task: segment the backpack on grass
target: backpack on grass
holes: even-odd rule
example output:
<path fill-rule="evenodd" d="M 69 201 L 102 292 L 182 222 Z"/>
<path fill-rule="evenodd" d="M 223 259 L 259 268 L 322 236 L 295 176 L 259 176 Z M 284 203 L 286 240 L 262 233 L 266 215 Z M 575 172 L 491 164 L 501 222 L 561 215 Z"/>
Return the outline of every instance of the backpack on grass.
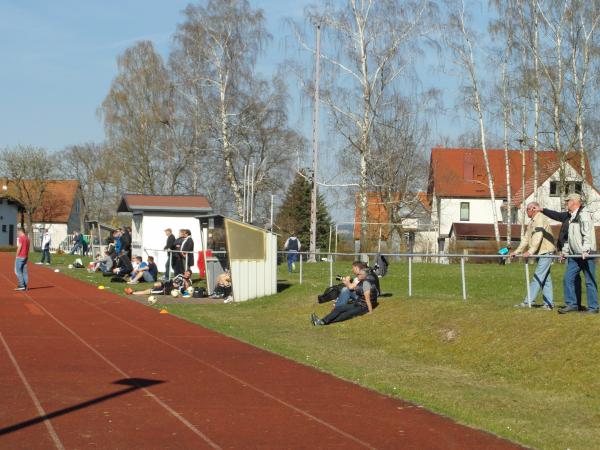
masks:
<path fill-rule="evenodd" d="M 318 303 L 320 304 L 335 300 L 338 298 L 341 292 L 344 287 L 344 284 L 339 284 L 326 288 L 323 294 L 318 296 Z"/>

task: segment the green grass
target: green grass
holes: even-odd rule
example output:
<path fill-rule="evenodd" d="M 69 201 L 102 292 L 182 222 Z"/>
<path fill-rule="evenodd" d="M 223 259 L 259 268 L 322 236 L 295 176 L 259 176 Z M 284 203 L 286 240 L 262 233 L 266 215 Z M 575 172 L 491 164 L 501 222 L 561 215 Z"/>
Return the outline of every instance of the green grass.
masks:
<path fill-rule="evenodd" d="M 512 308 L 523 299 L 525 286 L 523 265 L 466 265 L 468 301 L 461 300 L 460 267 L 455 265 L 413 264 L 413 297 L 407 297 L 407 264 L 392 263 L 388 276 L 382 280 L 382 289 L 394 295 L 381 300 L 381 306 L 371 315 L 327 327 L 313 328 L 308 321 L 310 312 L 326 313 L 331 306 L 315 304 L 316 295 L 328 285 L 329 269 L 325 263 L 304 266 L 304 284 L 298 284 L 298 274 L 287 275 L 284 265 L 279 268 L 280 283 L 291 285 L 277 295 L 238 304 L 214 305 L 168 305 L 169 312 L 236 338 L 391 396 L 412 401 L 464 423 L 532 447 L 555 449 L 590 449 L 600 447 L 600 345 L 598 341 L 600 317 L 575 314 L 560 316 L 555 312 Z M 556 304 L 562 303 L 562 276 L 565 266 L 556 264 L 553 269 Z M 98 283 L 99 278 L 82 271 L 66 271 L 85 280 Z M 348 263 L 338 263 L 335 273 L 345 271 Z M 68 263 L 68 257 L 56 257 L 56 262 Z M 122 292 L 123 284 L 117 284 L 113 290 Z"/>

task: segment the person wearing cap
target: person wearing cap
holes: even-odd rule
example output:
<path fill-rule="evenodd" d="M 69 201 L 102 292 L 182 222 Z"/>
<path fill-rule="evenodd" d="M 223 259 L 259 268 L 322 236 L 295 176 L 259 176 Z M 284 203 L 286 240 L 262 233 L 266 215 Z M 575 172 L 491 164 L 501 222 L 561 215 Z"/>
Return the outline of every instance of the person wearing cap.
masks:
<path fill-rule="evenodd" d="M 562 256 L 577 256 L 568 258 L 566 271 L 563 282 L 564 288 L 565 306 L 557 310 L 561 314 L 579 311 L 576 295 L 575 284 L 576 277 L 583 271 L 586 283 L 587 305 L 587 310 L 581 313 L 597 314 L 599 310 L 597 285 L 595 277 L 595 261 L 591 256 L 596 250 L 595 228 L 591 215 L 583 206 L 581 196 L 577 194 L 568 194 L 567 199 L 567 208 L 570 214 L 568 233 L 568 238 L 562 249 Z"/>
<path fill-rule="evenodd" d="M 514 306 L 518 307 L 527 307 L 535 302 L 538 292 L 542 290 L 543 303 L 542 308 L 548 310 L 552 310 L 554 306 L 553 299 L 553 289 L 551 273 L 552 258 L 548 257 L 554 253 L 555 249 L 554 239 L 548 218 L 541 213 L 539 204 L 536 202 L 532 202 L 527 205 L 526 211 L 529 218 L 531 219 L 527 226 L 526 232 L 519 246 L 515 251 L 510 253 L 511 258 L 517 255 L 521 255 L 525 258 L 538 255 L 537 266 L 530 287 L 529 297 L 522 302 Z"/>

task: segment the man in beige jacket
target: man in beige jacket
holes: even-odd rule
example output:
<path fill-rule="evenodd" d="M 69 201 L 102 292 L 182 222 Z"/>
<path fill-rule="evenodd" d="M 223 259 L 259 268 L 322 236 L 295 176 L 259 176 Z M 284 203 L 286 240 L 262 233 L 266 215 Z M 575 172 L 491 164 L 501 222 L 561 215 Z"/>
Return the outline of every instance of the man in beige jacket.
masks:
<path fill-rule="evenodd" d="M 526 232 L 519 246 L 510 256 L 521 255 L 526 258 L 532 256 L 538 256 L 537 266 L 532 280 L 530 286 L 530 297 L 525 299 L 522 303 L 515 305 L 517 307 L 529 307 L 530 303 L 533 305 L 541 288 L 542 291 L 543 303 L 542 308 L 548 310 L 552 310 L 554 306 L 553 301 L 553 291 L 552 280 L 550 272 L 552 263 L 552 258 L 542 256 L 551 256 L 555 251 L 554 239 L 548 218 L 540 212 L 540 205 L 536 202 L 532 202 L 527 205 L 527 215 L 531 219 L 527 226 Z"/>

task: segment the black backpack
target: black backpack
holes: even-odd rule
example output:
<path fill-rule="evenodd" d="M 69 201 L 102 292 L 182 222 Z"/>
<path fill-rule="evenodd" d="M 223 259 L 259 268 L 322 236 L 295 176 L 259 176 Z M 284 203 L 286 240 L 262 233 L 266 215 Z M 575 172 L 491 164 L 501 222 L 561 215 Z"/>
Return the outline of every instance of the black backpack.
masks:
<path fill-rule="evenodd" d="M 207 293 L 205 288 L 203 287 L 195 287 L 194 290 L 192 297 L 195 298 L 202 298 L 207 296 Z"/>
<path fill-rule="evenodd" d="M 320 304 L 335 300 L 338 298 L 341 292 L 344 287 L 344 284 L 337 285 L 331 286 L 325 290 L 323 294 L 318 296 L 318 303 Z"/>
<path fill-rule="evenodd" d="M 372 272 L 374 273 L 379 277 L 384 277 L 387 273 L 389 264 L 387 260 L 384 255 L 378 254 L 376 256 L 376 261 L 374 266 L 373 267 Z"/>

